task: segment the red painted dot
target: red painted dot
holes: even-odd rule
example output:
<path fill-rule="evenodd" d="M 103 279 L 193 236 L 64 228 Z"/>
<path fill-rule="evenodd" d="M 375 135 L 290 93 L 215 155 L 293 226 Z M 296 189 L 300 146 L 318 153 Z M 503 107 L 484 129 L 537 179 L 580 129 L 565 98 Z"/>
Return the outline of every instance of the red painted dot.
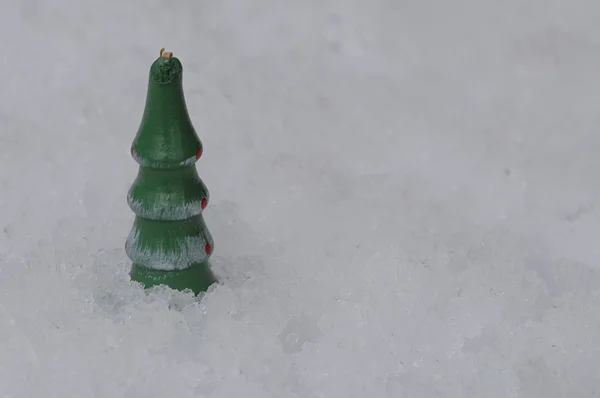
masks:
<path fill-rule="evenodd" d="M 201 156 L 203 152 L 202 147 L 199 147 L 196 152 L 196 159 L 198 160 Z"/>
<path fill-rule="evenodd" d="M 205 246 L 205 250 L 206 254 L 210 255 L 212 251 L 212 248 L 210 244 L 208 242 Z"/>
<path fill-rule="evenodd" d="M 207 198 L 203 198 L 201 201 L 201 208 L 204 209 L 205 209 L 208 203 L 208 202 Z"/>

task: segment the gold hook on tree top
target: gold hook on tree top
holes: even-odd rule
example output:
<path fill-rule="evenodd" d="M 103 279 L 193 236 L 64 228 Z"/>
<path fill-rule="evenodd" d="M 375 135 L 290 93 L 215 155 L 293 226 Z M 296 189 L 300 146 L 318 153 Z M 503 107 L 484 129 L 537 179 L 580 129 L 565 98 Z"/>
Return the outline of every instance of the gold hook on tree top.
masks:
<path fill-rule="evenodd" d="M 160 56 L 164 58 L 171 59 L 173 55 L 173 53 L 171 52 L 165 52 L 165 48 L 163 46 L 160 51 Z"/>

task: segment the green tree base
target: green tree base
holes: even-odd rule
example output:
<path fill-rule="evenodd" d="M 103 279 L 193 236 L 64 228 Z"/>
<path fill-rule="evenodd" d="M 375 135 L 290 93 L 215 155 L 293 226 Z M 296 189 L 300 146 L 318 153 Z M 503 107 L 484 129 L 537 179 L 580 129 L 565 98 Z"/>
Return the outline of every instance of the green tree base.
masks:
<path fill-rule="evenodd" d="M 207 261 L 183 270 L 159 270 L 153 269 L 134 263 L 130 272 L 131 280 L 141 283 L 146 289 L 157 285 L 165 285 L 175 290 L 180 290 L 191 289 L 195 295 L 204 292 L 213 284 L 218 282 Z"/>

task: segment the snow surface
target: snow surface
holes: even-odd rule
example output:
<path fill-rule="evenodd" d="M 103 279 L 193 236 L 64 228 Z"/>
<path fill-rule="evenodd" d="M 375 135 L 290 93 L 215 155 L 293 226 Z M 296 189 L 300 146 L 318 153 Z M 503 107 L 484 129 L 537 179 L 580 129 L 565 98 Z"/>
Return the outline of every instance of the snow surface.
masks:
<path fill-rule="evenodd" d="M 3 52 L 0 67 L 0 397 L 151 398 L 155 397 L 294 398 L 447 397 L 596 398 L 600 395 L 600 244 L 600 182 L 600 5 L 597 0 L 321 0 L 317 1 L 235 0 L 26 1 L 5 0 L 0 13 Z M 204 144 L 204 156 L 196 165 L 213 198 L 203 214 L 217 246 L 211 262 L 222 283 L 199 301 L 187 294 L 160 289 L 145 292 L 128 280 L 129 263 L 123 246 L 134 218 L 125 198 L 138 170 L 128 151 L 142 116 L 149 67 L 163 45 L 183 62 L 186 98 L 194 125 Z"/>

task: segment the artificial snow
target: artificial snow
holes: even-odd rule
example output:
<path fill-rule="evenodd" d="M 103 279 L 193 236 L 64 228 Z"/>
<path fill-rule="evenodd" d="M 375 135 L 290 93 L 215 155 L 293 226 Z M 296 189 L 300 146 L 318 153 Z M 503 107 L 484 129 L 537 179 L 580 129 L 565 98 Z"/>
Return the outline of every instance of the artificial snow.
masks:
<path fill-rule="evenodd" d="M 3 55 L 0 66 L 0 397 L 187 398 L 408 398 L 597 398 L 600 394 L 600 249 L 599 176 L 600 120 L 600 5 L 596 0 L 546 1 L 438 0 L 222 1 L 4 1 L 0 15 Z M 220 283 L 200 298 L 160 287 L 145 291 L 129 280 L 124 243 L 135 218 L 125 199 L 139 167 L 128 153 L 143 113 L 149 68 L 163 46 L 181 60 L 188 111 L 205 149 L 197 171 L 212 194 L 203 215 L 216 244 L 211 261 Z"/>
<path fill-rule="evenodd" d="M 132 211 L 139 216 L 155 220 L 183 220 L 203 214 L 202 200 L 198 200 L 181 203 L 158 201 L 151 202 L 149 206 L 148 200 L 134 200 L 129 197 L 129 205 Z M 206 197 L 209 197 L 208 192 Z"/>
<path fill-rule="evenodd" d="M 140 166 L 156 168 L 165 168 L 164 161 L 159 159 L 159 161 L 147 158 L 142 156 L 136 152 L 132 149 L 130 152 L 132 157 Z M 182 160 L 175 166 L 179 167 L 183 167 L 191 165 L 197 162 L 198 157 L 195 155 Z"/>

